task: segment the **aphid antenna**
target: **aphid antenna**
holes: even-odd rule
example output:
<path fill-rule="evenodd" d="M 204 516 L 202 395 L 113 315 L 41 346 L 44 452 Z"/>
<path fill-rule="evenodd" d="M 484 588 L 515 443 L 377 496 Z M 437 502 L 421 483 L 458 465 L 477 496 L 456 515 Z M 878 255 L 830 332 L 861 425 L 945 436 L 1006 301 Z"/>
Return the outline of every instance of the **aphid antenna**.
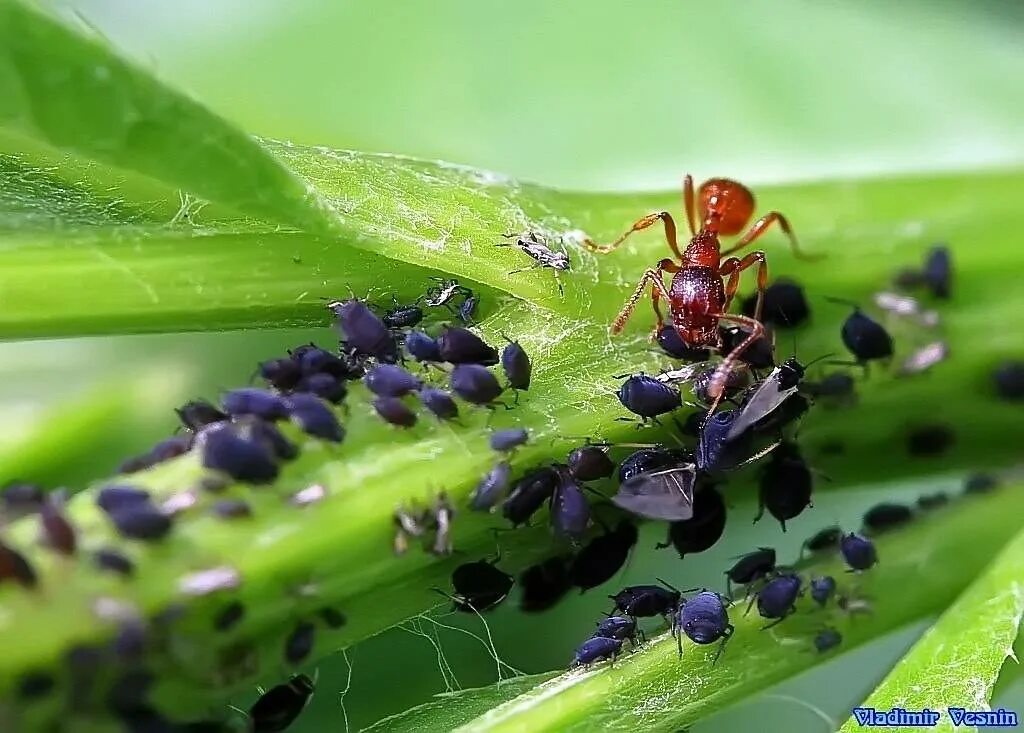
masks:
<path fill-rule="evenodd" d="M 861 306 L 858 302 L 851 300 L 834 296 L 825 296 L 826 301 L 836 304 L 849 306 L 858 311 L 862 310 Z"/>
<path fill-rule="evenodd" d="M 655 579 L 664 586 L 678 593 L 684 593 L 677 588 L 660 577 L 656 577 Z"/>
<path fill-rule="evenodd" d="M 809 369 L 814 364 L 824 361 L 824 360 L 835 356 L 834 351 L 829 353 L 815 358 L 803 366 L 805 370 Z M 794 352 L 795 355 L 795 349 Z"/>

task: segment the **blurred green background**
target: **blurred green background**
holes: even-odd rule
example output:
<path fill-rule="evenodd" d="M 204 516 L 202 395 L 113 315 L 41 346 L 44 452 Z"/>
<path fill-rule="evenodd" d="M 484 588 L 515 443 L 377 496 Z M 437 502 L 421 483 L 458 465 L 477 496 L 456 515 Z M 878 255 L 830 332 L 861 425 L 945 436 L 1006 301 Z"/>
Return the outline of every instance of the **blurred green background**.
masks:
<path fill-rule="evenodd" d="M 615 189 L 675 187 L 683 173 L 731 176 L 757 182 L 1013 165 L 1023 161 L 1024 2 L 754 0 L 712 3 L 683 0 L 633 2 L 449 1 L 389 3 L 342 0 L 177 0 L 168 3 L 131 0 L 55 0 L 47 3 L 250 132 L 307 143 L 446 159 L 562 187 Z M 327 330 L 108 338 L 0 345 L 0 406 L 13 428 L 0 437 L 0 479 L 27 478 L 58 486 L 100 476 L 174 427 L 172 407 L 188 398 L 247 380 L 256 360 L 310 338 L 331 339 Z M 432 641 L 399 628 L 349 650 L 351 688 L 341 704 L 349 667 L 340 655 L 320 667 L 319 694 L 294 730 L 308 732 L 362 727 L 447 688 Z M 755 718 L 761 730 L 826 730 L 829 724 L 789 695 L 841 721 L 925 626 L 918 625 L 867 649 L 858 650 L 693 728 L 698 731 L 747 730 Z M 669 553 L 651 551 L 658 538 L 646 533 L 622 584 L 665 573 L 686 585 L 718 585 L 728 558 L 757 544 L 774 543 L 786 557 L 808 533 L 837 520 L 853 520 L 882 493 L 867 486 L 861 491 L 828 494 L 781 539 L 769 522 L 750 527 L 754 506 L 737 501 L 726 537 L 714 550 L 682 564 Z M 562 667 L 608 603 L 596 590 L 541 616 L 523 616 L 510 603 L 488 617 L 500 655 L 527 673 Z M 495 679 L 495 665 L 479 642 L 459 632 L 440 629 L 438 640 L 462 687 L 485 684 Z M 438 620 L 481 634 L 479 621 L 446 617 Z M 1024 696 L 1017 690 L 1002 702 L 1024 710 Z"/>

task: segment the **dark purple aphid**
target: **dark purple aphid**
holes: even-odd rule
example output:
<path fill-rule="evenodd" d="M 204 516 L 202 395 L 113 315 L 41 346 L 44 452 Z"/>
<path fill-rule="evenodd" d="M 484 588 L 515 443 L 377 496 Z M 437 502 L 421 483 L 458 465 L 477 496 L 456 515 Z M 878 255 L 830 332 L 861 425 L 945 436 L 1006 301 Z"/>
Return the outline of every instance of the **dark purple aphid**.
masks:
<path fill-rule="evenodd" d="M 140 503 L 121 507 L 113 511 L 109 512 L 108 516 L 120 534 L 127 538 L 148 541 L 160 540 L 168 534 L 172 527 L 171 518 L 149 503 Z"/>
<path fill-rule="evenodd" d="M 500 461 L 485 475 L 476 488 L 470 502 L 471 508 L 476 511 L 490 511 L 504 495 L 508 487 L 511 475 L 511 465 L 505 461 Z"/>
<path fill-rule="evenodd" d="M 373 402 L 373 406 L 378 415 L 387 422 L 393 425 L 406 428 L 411 428 L 417 423 L 417 417 L 414 411 L 398 398 L 392 397 L 377 397 Z"/>
<path fill-rule="evenodd" d="M 45 543 L 54 550 L 65 555 L 74 555 L 77 545 L 77 538 L 74 528 L 62 512 L 60 506 L 51 501 L 44 503 L 40 511 L 40 524 L 42 531 L 42 536 Z"/>
<path fill-rule="evenodd" d="M 357 358 L 347 356 L 341 357 L 312 343 L 301 346 L 290 352 L 291 358 L 298 364 L 303 376 L 307 378 L 317 374 L 325 374 L 342 381 L 357 379 L 362 376 L 364 372 L 362 362 Z"/>
<path fill-rule="evenodd" d="M 908 433 L 906 447 L 909 454 L 913 456 L 928 457 L 941 455 L 951 448 L 955 441 L 955 434 L 952 429 L 947 426 L 938 424 L 917 427 Z"/>
<path fill-rule="evenodd" d="M 214 615 L 213 624 L 214 631 L 226 632 L 241 622 L 245 615 L 245 608 L 242 603 L 235 601 L 231 601 L 218 612 Z"/>
<path fill-rule="evenodd" d="M 770 369 L 775 366 L 775 354 L 774 346 L 769 337 L 765 335 L 756 340 L 740 354 L 739 359 L 754 370 Z M 722 341 L 721 354 L 729 353 L 749 336 L 750 332 L 736 326 L 719 328 Z"/>
<path fill-rule="evenodd" d="M 710 351 L 706 349 L 695 349 L 687 346 L 672 325 L 665 325 L 658 331 L 656 339 L 659 345 L 665 353 L 674 358 L 693 363 L 705 361 L 710 358 Z"/>
<path fill-rule="evenodd" d="M 926 511 L 935 509 L 945 505 L 949 502 L 949 495 L 942 491 L 934 493 L 920 496 L 916 502 L 918 508 Z"/>
<path fill-rule="evenodd" d="M 948 300 L 951 294 L 953 276 L 950 250 L 944 244 L 932 246 L 926 256 L 922 273 L 924 282 L 935 297 Z"/>
<path fill-rule="evenodd" d="M 863 313 L 859 308 L 855 308 L 844 322 L 841 329 L 841 337 L 845 346 L 853 355 L 858 364 L 866 365 L 869 361 L 890 358 L 893 353 L 893 341 L 891 336 L 883 326 Z"/>
<path fill-rule="evenodd" d="M 0 541 L 0 584 L 7 580 L 12 580 L 27 588 L 35 588 L 38 582 L 37 574 L 24 556 L 20 552 Z"/>
<path fill-rule="evenodd" d="M 644 420 L 656 420 L 657 416 L 666 414 L 680 407 L 682 402 L 679 391 L 671 385 L 663 383 L 654 378 L 641 373 L 636 375 L 629 376 L 616 393 L 622 405 L 631 412 L 639 416 Z"/>
<path fill-rule="evenodd" d="M 801 553 L 805 549 L 813 553 L 818 552 L 837 549 L 843 532 L 839 526 L 833 525 L 820 530 L 802 543 Z"/>
<path fill-rule="evenodd" d="M 761 617 L 774 620 L 763 628 L 769 628 L 777 624 L 796 611 L 795 603 L 802 586 L 801 578 L 797 574 L 785 573 L 772 578 L 758 591 L 756 596 L 758 612 Z"/>
<path fill-rule="evenodd" d="M 770 324 L 778 328 L 793 328 L 805 322 L 810 317 L 810 309 L 802 287 L 798 283 L 781 277 L 764 290 L 761 320 L 764 324 Z M 755 295 L 744 299 L 742 305 L 742 313 L 753 318 L 756 305 L 757 297 Z"/>
<path fill-rule="evenodd" d="M 572 557 L 555 556 L 528 568 L 520 575 L 518 583 L 522 591 L 520 598 L 520 609 L 525 612 L 542 612 L 554 606 L 572 587 L 569 568 Z"/>
<path fill-rule="evenodd" d="M 784 532 L 786 531 L 786 521 L 795 518 L 807 507 L 812 506 L 813 476 L 796 443 L 784 442 L 773 453 L 761 476 L 759 486 L 759 511 L 753 522 L 759 521 L 766 509 L 779 522 Z"/>
<path fill-rule="evenodd" d="M 869 509 L 863 516 L 862 525 L 864 530 L 870 533 L 878 533 L 910 522 L 913 518 L 913 510 L 908 505 L 892 503 L 881 503 Z"/>
<path fill-rule="evenodd" d="M 315 626 L 311 623 L 300 621 L 286 639 L 284 651 L 285 662 L 296 665 L 301 663 L 308 657 L 312 650 L 314 642 Z"/>
<path fill-rule="evenodd" d="M 186 429 L 195 432 L 209 425 L 227 420 L 231 417 L 206 400 L 199 399 L 187 402 L 175 410 L 182 424 Z"/>
<path fill-rule="evenodd" d="M 776 551 L 772 548 L 761 547 L 756 550 L 741 556 L 733 566 L 725 572 L 727 580 L 727 594 L 732 596 L 732 584 L 743 585 L 748 585 L 769 576 L 776 569 Z"/>
<path fill-rule="evenodd" d="M 420 389 L 422 382 L 403 368 L 393 364 L 380 364 L 369 369 L 363 378 L 364 383 L 370 391 L 380 396 L 400 397 Z"/>
<path fill-rule="evenodd" d="M 608 455 L 607 448 L 595 445 L 587 445 L 576 448 L 569 453 L 567 460 L 567 467 L 572 476 L 579 481 L 589 482 L 610 477 L 615 471 L 615 465 Z"/>
<path fill-rule="evenodd" d="M 612 498 L 612 502 L 617 506 L 635 515 L 650 519 L 670 521 L 686 521 L 694 515 L 694 491 L 696 476 L 694 463 L 683 462 L 668 468 L 636 474 L 620 484 L 617 492 Z"/>
<path fill-rule="evenodd" d="M 0 496 L 3 505 L 4 511 L 15 517 L 32 513 L 38 511 L 46 500 L 46 494 L 40 485 L 26 482 L 16 481 L 8 484 L 4 487 Z"/>
<path fill-rule="evenodd" d="M 978 494 L 987 493 L 998 487 L 999 483 L 997 478 L 988 474 L 973 474 L 965 478 L 963 492 L 966 494 Z"/>
<path fill-rule="evenodd" d="M 814 639 L 814 646 L 819 653 L 825 652 L 839 645 L 842 640 L 841 634 L 836 630 L 829 627 L 818 632 Z"/>
<path fill-rule="evenodd" d="M 246 501 L 239 499 L 223 499 L 216 502 L 212 505 L 210 510 L 213 515 L 223 519 L 234 519 L 247 518 L 252 516 L 252 510 L 250 506 Z"/>
<path fill-rule="evenodd" d="M 644 448 L 636 451 L 626 458 L 619 466 L 618 479 L 620 484 L 641 473 L 651 472 L 674 467 L 688 460 L 688 455 L 682 451 L 659 448 L 649 449 Z"/>
<path fill-rule="evenodd" d="M 249 437 L 262 443 L 280 460 L 293 460 L 299 455 L 299 447 L 286 438 L 280 430 L 274 424 L 258 419 L 249 419 L 244 424 L 244 428 L 247 432 Z M 304 395 L 310 398 L 311 395 Z"/>
<path fill-rule="evenodd" d="M 298 393 L 287 397 L 287 406 L 291 420 L 309 435 L 331 442 L 339 443 L 343 440 L 345 433 L 337 417 L 324 401 L 314 395 Z"/>
<path fill-rule="evenodd" d="M 461 327 L 449 327 L 444 329 L 437 339 L 441 360 L 454 364 L 472 364 L 484 366 L 490 366 L 498 363 L 499 359 L 497 350 L 489 345 L 473 332 Z"/>
<path fill-rule="evenodd" d="M 128 558 L 116 550 L 109 548 L 102 548 L 94 553 L 93 559 L 97 568 L 115 573 L 125 577 L 130 577 L 134 574 L 135 568 L 134 563 Z"/>
<path fill-rule="evenodd" d="M 464 612 L 485 612 L 499 605 L 508 595 L 514 583 L 513 577 L 500 570 L 492 563 L 480 559 L 480 561 L 462 564 L 453 571 L 451 578 L 454 594 L 455 609 Z"/>
<path fill-rule="evenodd" d="M 221 399 L 222 408 L 233 417 L 250 415 L 271 421 L 287 418 L 287 406 L 281 397 L 268 391 L 256 388 L 242 388 L 226 392 Z"/>
<path fill-rule="evenodd" d="M 523 445 L 528 441 L 529 435 L 528 430 L 519 428 L 512 428 L 495 431 L 490 435 L 489 442 L 491 449 L 497 452 L 509 452 Z"/>
<path fill-rule="evenodd" d="M 118 473 L 129 474 L 147 469 L 185 453 L 191 448 L 194 437 L 193 433 L 187 432 L 160 441 L 145 453 L 122 462 L 118 469 Z"/>
<path fill-rule="evenodd" d="M 280 357 L 261 362 L 258 367 L 258 374 L 271 386 L 281 391 L 289 391 L 296 386 L 303 375 L 301 367 L 296 359 L 289 357 Z"/>
<path fill-rule="evenodd" d="M 532 373 L 532 366 L 529 356 L 517 341 L 511 341 L 503 350 L 501 356 L 501 364 L 511 389 L 516 390 L 528 390 L 530 386 Z"/>
<path fill-rule="evenodd" d="M 559 481 L 551 499 L 551 523 L 556 533 L 576 541 L 585 533 L 590 521 L 590 508 L 584 492 L 565 468 L 559 470 Z"/>
<path fill-rule="evenodd" d="M 656 548 L 661 549 L 672 545 L 683 559 L 688 554 L 699 553 L 711 548 L 721 537 L 725 530 L 727 512 L 725 502 L 721 493 L 711 484 L 697 489 L 693 501 L 693 516 L 688 520 L 671 522 L 668 528 L 668 535 L 666 543 L 657 543 Z"/>
<path fill-rule="evenodd" d="M 722 640 L 713 662 L 717 661 L 734 630 L 733 626 L 730 622 L 723 597 L 711 591 L 702 591 L 696 595 L 682 602 L 673 616 L 672 625 L 672 634 L 676 637 L 680 658 L 682 654 L 682 635 L 684 634 L 696 644 L 705 645 Z"/>
<path fill-rule="evenodd" d="M 625 588 L 613 596 L 609 596 L 614 602 L 613 612 L 620 611 L 624 614 L 635 618 L 661 616 L 667 619 L 678 608 L 682 594 L 677 590 L 659 585 L 639 585 Z"/>
<path fill-rule="evenodd" d="M 847 565 L 854 571 L 862 571 L 868 569 L 877 563 L 877 551 L 871 540 L 854 533 L 849 533 L 840 539 L 840 551 Z"/>
<path fill-rule="evenodd" d="M 331 629 L 339 629 L 347 624 L 347 618 L 345 614 L 334 608 L 326 607 L 320 610 L 319 615 L 327 627 Z"/>
<path fill-rule="evenodd" d="M 718 366 L 713 364 L 695 374 L 691 382 L 691 388 L 696 399 L 705 406 L 710 404 L 715 400 L 708 391 Z M 732 369 L 727 375 L 723 389 L 723 398 L 728 400 L 733 398 L 750 385 L 750 372 L 745 368 Z"/>
<path fill-rule="evenodd" d="M 347 395 L 347 387 L 345 382 L 330 374 L 324 373 L 315 373 L 302 378 L 295 388 L 295 392 L 304 392 L 313 394 L 335 404 L 342 402 Z"/>
<path fill-rule="evenodd" d="M 810 582 L 810 594 L 813 600 L 821 606 L 824 607 L 835 593 L 836 589 L 836 580 L 831 576 L 821 576 L 823 577 L 812 578 Z"/>
<path fill-rule="evenodd" d="M 598 623 L 592 638 L 599 637 L 624 641 L 629 639 L 633 647 L 637 647 L 637 640 L 640 635 L 635 619 L 627 616 L 609 616 Z"/>
<path fill-rule="evenodd" d="M 308 704 L 315 690 L 313 680 L 303 674 L 294 675 L 287 683 L 280 684 L 266 691 L 253 705 L 249 710 L 249 724 L 251 733 L 280 733 L 288 728 L 297 718 Z"/>
<path fill-rule="evenodd" d="M 374 357 L 385 362 L 394 362 L 398 355 L 397 343 L 390 329 L 365 303 L 353 298 L 346 301 L 329 303 L 327 307 L 334 312 L 338 320 L 338 325 L 345 339 L 346 348 L 357 354 Z"/>
<path fill-rule="evenodd" d="M 424 319 L 424 312 L 418 305 L 396 305 L 395 307 L 386 311 L 382 317 L 383 324 L 390 329 L 401 329 L 412 328 L 418 325 Z"/>
<path fill-rule="evenodd" d="M 454 393 L 468 402 L 479 405 L 489 405 L 502 394 L 503 389 L 494 374 L 483 366 L 477 364 L 466 363 L 455 366 L 450 376 L 450 387 Z"/>
<path fill-rule="evenodd" d="M 743 431 L 736 439 L 728 440 L 727 436 L 732 426 L 740 416 L 740 410 L 721 410 L 708 417 L 699 428 L 696 455 L 696 465 L 699 470 L 705 472 L 715 472 L 737 468 L 753 460 L 751 453 L 751 431 Z"/>
<path fill-rule="evenodd" d="M 588 666 L 599 661 L 611 660 L 613 664 L 615 659 L 621 651 L 623 640 L 603 637 L 592 637 L 579 646 L 576 651 L 572 662 L 571 667 Z"/>
<path fill-rule="evenodd" d="M 470 292 L 464 299 L 458 310 L 458 316 L 465 324 L 473 324 L 475 313 L 479 304 L 480 297 Z"/>
<path fill-rule="evenodd" d="M 130 485 L 112 485 L 101 488 L 96 497 L 96 503 L 102 510 L 108 513 L 123 508 L 140 504 L 148 504 L 152 501 L 150 494 L 145 490 Z"/>
<path fill-rule="evenodd" d="M 1015 402 L 1024 400 L 1024 361 L 1016 360 L 1007 360 L 1000 364 L 994 371 L 992 375 L 996 393 L 1003 400 Z"/>
<path fill-rule="evenodd" d="M 451 396 L 445 391 L 431 387 L 425 387 L 418 392 L 418 396 L 422 404 L 433 414 L 438 418 L 444 420 L 450 420 L 458 417 L 458 408 L 457 404 Z"/>
<path fill-rule="evenodd" d="M 636 525 L 625 519 L 619 522 L 615 529 L 595 537 L 579 551 L 573 559 L 570 569 L 571 583 L 580 588 L 582 592 L 601 585 L 611 579 L 622 569 L 638 539 L 638 531 Z"/>
<path fill-rule="evenodd" d="M 425 333 L 421 331 L 412 331 L 405 336 L 404 343 L 405 347 L 409 354 L 418 362 L 441 362 L 440 346 L 436 340 Z"/>
<path fill-rule="evenodd" d="M 202 465 L 207 468 L 220 471 L 239 481 L 256 484 L 270 483 L 278 476 L 279 468 L 271 452 L 263 441 L 239 436 L 228 424 L 205 428 L 200 434 L 198 440 L 202 458 Z"/>
<path fill-rule="evenodd" d="M 502 509 L 503 516 L 515 526 L 528 522 L 534 513 L 550 500 L 560 482 L 559 472 L 552 466 L 544 466 L 530 472 L 514 484 L 510 494 L 503 504 Z"/>

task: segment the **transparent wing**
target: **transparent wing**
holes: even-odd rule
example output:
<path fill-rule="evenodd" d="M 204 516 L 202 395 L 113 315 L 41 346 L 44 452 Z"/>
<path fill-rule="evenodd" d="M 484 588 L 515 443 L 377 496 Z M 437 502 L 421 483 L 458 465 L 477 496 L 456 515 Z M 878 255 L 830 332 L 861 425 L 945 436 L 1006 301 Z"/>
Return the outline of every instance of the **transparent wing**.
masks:
<path fill-rule="evenodd" d="M 683 521 L 693 517 L 693 494 L 696 472 L 694 464 L 685 465 L 661 471 L 644 473 L 631 477 L 621 484 L 617 494 L 611 498 L 616 505 L 636 515 L 651 519 L 671 521 Z"/>

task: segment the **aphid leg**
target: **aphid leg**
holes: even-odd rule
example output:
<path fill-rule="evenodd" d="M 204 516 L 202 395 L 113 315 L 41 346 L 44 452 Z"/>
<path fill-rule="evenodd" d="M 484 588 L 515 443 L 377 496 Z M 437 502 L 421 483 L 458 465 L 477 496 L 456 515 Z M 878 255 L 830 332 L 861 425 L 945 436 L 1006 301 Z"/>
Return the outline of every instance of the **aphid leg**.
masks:
<path fill-rule="evenodd" d="M 693 177 L 689 174 L 684 176 L 683 187 L 683 201 L 691 236 L 696 235 Z"/>
<path fill-rule="evenodd" d="M 721 642 L 712 664 L 714 667 L 724 650 L 726 644 L 731 638 L 735 627 L 731 624 L 728 624 L 723 631 Z"/>
<path fill-rule="evenodd" d="M 610 330 L 613 335 L 621 332 L 647 287 L 650 283 L 660 297 L 670 301 L 668 292 L 664 284 L 660 270 L 647 269 L 633 293 L 613 322 Z"/>
<path fill-rule="evenodd" d="M 761 250 L 750 253 L 741 259 L 732 257 L 721 263 L 719 270 L 721 276 L 730 276 L 725 291 L 726 299 L 722 311 L 728 311 L 729 307 L 738 287 L 740 273 L 757 263 L 758 267 L 757 276 L 757 298 L 754 315 L 755 320 L 761 321 L 764 295 L 768 280 L 766 256 Z"/>
<path fill-rule="evenodd" d="M 800 249 L 797 239 L 787 219 L 780 212 L 772 211 L 758 219 L 738 242 L 726 250 L 722 252 L 723 257 L 741 249 L 761 236 L 772 223 L 777 223 L 789 240 L 790 248 L 796 258 L 810 261 L 821 260 L 825 256 L 821 254 L 807 254 Z"/>
<path fill-rule="evenodd" d="M 764 336 L 765 330 L 761 322 L 752 318 L 735 314 L 723 314 L 715 314 L 719 319 L 736 322 L 748 326 L 751 330 L 750 334 L 730 352 L 717 368 L 710 381 L 707 390 L 713 401 L 708 410 L 706 420 L 713 414 L 724 393 L 724 388 L 733 365 L 744 351 L 758 339 Z"/>
<path fill-rule="evenodd" d="M 564 289 L 562 281 L 558 271 L 553 269 L 553 274 L 561 297 L 565 298 L 564 297 Z"/>
<path fill-rule="evenodd" d="M 668 212 L 663 211 L 650 214 L 636 221 L 631 228 L 610 244 L 600 245 L 588 238 L 584 239 L 583 246 L 589 251 L 600 253 L 608 253 L 620 246 L 632 233 L 648 228 L 660 220 L 664 225 L 666 240 L 676 259 L 682 260 L 682 255 L 679 248 L 676 235 L 676 226 L 674 220 Z"/>

